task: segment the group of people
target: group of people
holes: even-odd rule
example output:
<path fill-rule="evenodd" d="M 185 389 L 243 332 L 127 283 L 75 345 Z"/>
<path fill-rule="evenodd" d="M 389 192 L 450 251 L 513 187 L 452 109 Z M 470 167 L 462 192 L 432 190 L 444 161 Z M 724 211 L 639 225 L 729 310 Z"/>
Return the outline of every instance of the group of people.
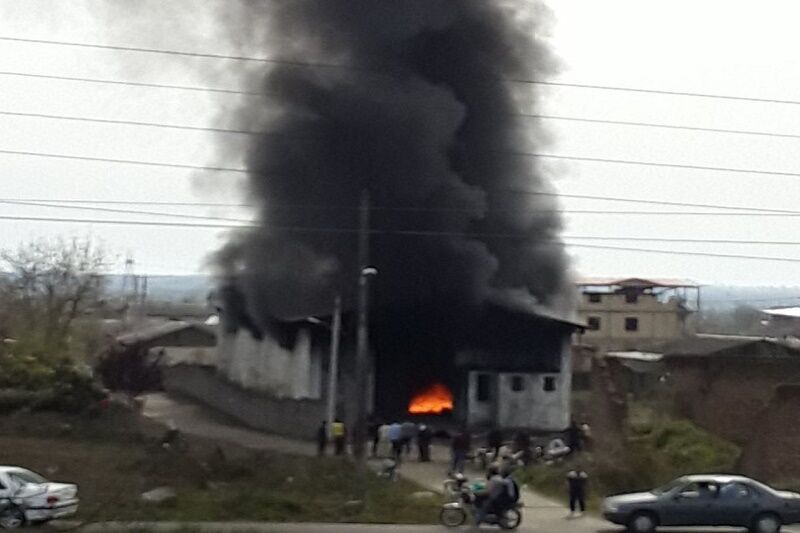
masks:
<path fill-rule="evenodd" d="M 526 464 L 533 458 L 533 442 L 529 432 L 519 431 L 514 434 L 509 451 L 504 455 L 505 442 L 503 432 L 495 428 L 487 433 L 485 452 L 491 463 L 487 469 L 486 502 L 481 507 L 482 517 L 500 507 L 502 502 L 507 502 L 506 495 L 517 497 L 518 493 L 511 490 L 509 484 L 514 481 L 509 477 L 517 461 Z M 589 476 L 579 463 L 566 475 L 566 484 L 571 518 L 579 517 L 585 512 L 586 506 L 587 488 Z M 461 474 L 472 448 L 472 436 L 465 428 L 453 435 L 451 443 L 451 455 L 450 474 Z M 588 425 L 573 422 L 568 430 L 566 436 L 573 456 L 585 450 L 590 436 Z"/>
<path fill-rule="evenodd" d="M 334 445 L 334 455 L 339 456 L 344 455 L 346 451 L 347 431 L 345 424 L 338 418 L 333 421 L 329 429 L 327 422 L 323 420 L 316 433 L 317 450 L 318 456 L 325 456 L 329 441 L 332 440 Z"/>
<path fill-rule="evenodd" d="M 387 424 L 371 419 L 368 425 L 369 438 L 371 443 L 371 457 L 390 457 L 399 463 L 404 457 L 411 457 L 412 449 L 416 444 L 419 462 L 429 462 L 431 458 L 430 450 L 433 437 L 433 430 L 425 424 L 415 424 L 409 421 Z M 335 455 L 340 456 L 345 454 L 348 435 L 347 427 L 340 419 L 336 419 L 329 428 L 326 421 L 322 421 L 316 432 L 317 451 L 319 456 L 324 456 L 331 441 L 333 442 Z"/>
<path fill-rule="evenodd" d="M 427 424 L 415 424 L 409 421 L 401 422 L 396 421 L 388 424 L 374 420 L 370 426 L 370 434 L 372 441 L 372 457 L 389 456 L 397 462 L 401 462 L 404 457 L 411 457 L 413 445 L 416 444 L 418 458 L 419 462 L 429 462 L 431 458 L 430 450 L 433 437 L 433 430 Z"/>
<path fill-rule="evenodd" d="M 372 457 L 390 457 L 398 466 L 405 457 L 410 457 L 415 443 L 419 461 L 428 463 L 431 459 L 431 446 L 434 430 L 425 424 L 415 424 L 409 421 L 401 422 L 396 421 L 388 424 L 371 419 L 368 427 Z M 480 522 L 489 514 L 518 498 L 519 490 L 511 475 L 514 466 L 501 455 L 505 443 L 503 433 L 496 428 L 487 433 L 486 449 L 493 461 L 487 469 L 485 489 L 477 496 L 482 499 L 476 519 Z M 567 473 L 567 483 L 570 517 L 580 516 L 585 511 L 588 475 L 579 465 Z M 325 455 L 329 441 L 333 441 L 335 455 L 340 456 L 346 454 L 347 428 L 341 420 L 336 419 L 329 428 L 327 422 L 323 421 L 317 431 L 318 455 Z M 449 467 L 450 474 L 462 474 L 467 460 L 472 452 L 472 435 L 465 427 L 451 436 L 451 459 Z M 574 453 L 582 452 L 589 437 L 588 427 L 573 422 L 567 432 L 567 439 Z M 520 431 L 515 434 L 512 443 L 513 454 L 524 463 L 531 457 L 532 439 L 527 432 Z"/>

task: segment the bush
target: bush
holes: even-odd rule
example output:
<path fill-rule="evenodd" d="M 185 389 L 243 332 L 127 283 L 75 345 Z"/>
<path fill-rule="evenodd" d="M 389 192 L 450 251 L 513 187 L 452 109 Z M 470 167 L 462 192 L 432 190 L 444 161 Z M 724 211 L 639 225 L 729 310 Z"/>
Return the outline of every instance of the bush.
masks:
<path fill-rule="evenodd" d="M 42 357 L 5 353 L 0 356 L 0 412 L 8 412 L 24 408 L 39 410 L 52 410 L 68 412 L 80 412 L 97 403 L 105 394 L 89 375 L 82 372 L 68 359 L 64 358 L 49 360 Z"/>
<path fill-rule="evenodd" d="M 657 451 L 656 456 L 660 458 L 664 464 L 666 476 L 674 476 L 689 472 L 696 473 L 724 472 L 731 471 L 737 461 L 740 451 L 738 447 L 697 427 L 687 420 L 671 420 L 663 423 L 654 430 L 649 443 L 650 447 Z"/>
<path fill-rule="evenodd" d="M 578 463 L 590 474 L 590 506 L 596 507 L 601 497 L 618 493 L 652 489 L 680 476 L 693 473 L 732 472 L 737 461 L 740 451 L 738 447 L 703 430 L 686 420 L 666 420 L 654 422 L 650 431 L 643 435 L 637 434 L 627 439 L 624 446 L 625 454 L 612 455 L 601 450 L 583 454 L 558 465 L 537 465 L 527 468 L 520 476 L 521 480 L 551 496 L 562 496 L 565 490 L 565 474 Z"/>

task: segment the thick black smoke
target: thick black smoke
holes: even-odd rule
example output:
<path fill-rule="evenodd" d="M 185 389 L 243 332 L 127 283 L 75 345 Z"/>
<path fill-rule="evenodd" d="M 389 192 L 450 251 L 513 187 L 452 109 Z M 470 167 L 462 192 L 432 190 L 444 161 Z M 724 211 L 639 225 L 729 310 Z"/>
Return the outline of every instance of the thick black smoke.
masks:
<path fill-rule="evenodd" d="M 376 315 L 401 324 L 400 330 L 433 330 L 440 336 L 482 301 L 523 294 L 544 305 L 562 305 L 567 285 L 568 260 L 557 239 L 561 227 L 556 201 L 550 196 L 527 195 L 519 190 L 551 192 L 534 159 L 518 153 L 535 151 L 542 136 L 534 119 L 518 115 L 537 111 L 535 85 L 508 81 L 546 78 L 552 70 L 552 59 L 537 35 L 536 13 L 522 13 L 513 6 L 530 8 L 530 1 L 509 4 L 495 0 L 251 0 L 225 14 L 233 36 L 242 42 L 262 42 L 264 56 L 289 60 L 265 65 L 261 99 L 253 99 L 241 110 L 240 121 L 266 132 L 253 140 L 248 158 L 250 196 L 259 206 L 261 228 L 237 235 L 218 253 L 218 263 L 236 279 L 254 321 L 264 325 L 271 318 L 326 312 L 337 292 L 352 299 L 358 274 L 356 236 L 360 190 L 369 189 L 372 207 L 371 263 L 378 268 L 373 303 Z"/>

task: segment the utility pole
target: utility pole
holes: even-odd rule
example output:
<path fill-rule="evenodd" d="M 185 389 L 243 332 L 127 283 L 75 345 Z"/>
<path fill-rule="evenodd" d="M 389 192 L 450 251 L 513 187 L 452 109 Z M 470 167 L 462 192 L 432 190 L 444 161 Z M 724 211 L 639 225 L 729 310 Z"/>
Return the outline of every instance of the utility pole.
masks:
<path fill-rule="evenodd" d="M 336 417 L 337 391 L 339 349 L 340 341 L 341 319 L 341 297 L 337 295 L 334 302 L 334 309 L 331 333 L 331 346 L 329 366 L 327 407 L 326 418 L 329 433 Z"/>
<path fill-rule="evenodd" d="M 353 435 L 353 452 L 356 459 L 362 461 L 365 457 L 365 448 L 367 417 L 367 373 L 369 353 L 368 324 L 368 309 L 369 299 L 368 275 L 366 271 L 369 259 L 369 193 L 366 188 L 362 190 L 359 217 L 358 252 L 358 301 L 357 344 L 355 365 L 356 417 Z"/>

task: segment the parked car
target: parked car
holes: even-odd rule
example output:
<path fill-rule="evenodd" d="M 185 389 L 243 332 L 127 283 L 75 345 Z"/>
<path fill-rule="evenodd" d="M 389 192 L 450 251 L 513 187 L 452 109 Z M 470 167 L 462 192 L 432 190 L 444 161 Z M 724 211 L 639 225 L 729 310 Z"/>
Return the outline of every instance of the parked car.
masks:
<path fill-rule="evenodd" d="M 40 523 L 59 518 L 69 517 L 75 514 L 78 508 L 77 486 L 73 484 L 50 482 L 38 474 L 23 468 L 11 466 L 0 466 L 0 528 L 7 529 L 19 528 L 28 523 Z"/>
<path fill-rule="evenodd" d="M 694 475 L 679 478 L 664 486 L 648 492 L 625 494 L 606 498 L 602 509 L 604 517 L 615 524 L 624 525 L 633 533 L 650 533 L 660 526 L 723 526 L 748 528 L 752 533 L 778 533 L 783 525 L 800 523 L 800 494 L 777 490 L 757 481 L 742 476 L 720 475 Z"/>

